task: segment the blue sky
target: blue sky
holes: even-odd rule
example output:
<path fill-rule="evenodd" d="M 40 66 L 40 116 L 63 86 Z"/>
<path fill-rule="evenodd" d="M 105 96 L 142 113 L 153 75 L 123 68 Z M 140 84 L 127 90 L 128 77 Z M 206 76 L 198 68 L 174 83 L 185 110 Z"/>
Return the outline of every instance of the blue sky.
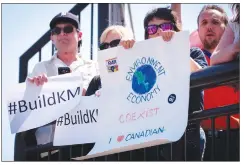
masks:
<path fill-rule="evenodd" d="M 6 99 L 6 95 L 9 88 L 18 83 L 19 65 L 19 57 L 35 42 L 49 29 L 49 22 L 55 15 L 62 11 L 67 11 L 72 8 L 75 4 L 2 4 L 2 104 L 2 160 L 4 161 L 13 160 L 14 144 L 14 136 L 10 132 L 7 110 L 4 103 Z M 143 40 L 144 36 L 143 25 L 143 20 L 146 12 L 155 7 L 162 7 L 171 5 L 169 4 L 131 4 L 133 24 L 135 31 L 135 36 L 137 41 Z M 197 28 L 196 20 L 199 12 L 204 4 L 182 4 L 182 12 L 183 30 L 188 30 L 191 32 Z M 91 8 L 90 5 L 81 13 L 81 29 L 83 32 L 83 46 L 81 51 L 85 59 L 90 57 L 90 39 L 91 19 L 90 12 Z M 93 48 L 95 57 L 96 60 L 97 42 L 97 6 L 95 3 L 94 8 L 94 29 L 93 27 L 94 35 L 94 44 Z M 42 51 L 44 61 L 51 57 L 51 45 L 50 42 Z M 28 65 L 31 72 L 34 66 L 38 61 L 38 58 L 33 58 Z M 232 14 L 228 4 L 219 4 L 224 8 L 230 18 Z M 126 16 L 128 16 L 127 5 L 126 7 Z M 126 17 L 126 21 L 128 21 L 128 17 Z"/>

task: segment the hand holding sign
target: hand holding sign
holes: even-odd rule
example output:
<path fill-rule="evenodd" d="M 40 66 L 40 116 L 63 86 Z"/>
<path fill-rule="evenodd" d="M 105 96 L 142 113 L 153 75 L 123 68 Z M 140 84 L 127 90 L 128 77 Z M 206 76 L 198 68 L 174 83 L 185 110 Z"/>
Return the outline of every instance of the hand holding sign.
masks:
<path fill-rule="evenodd" d="M 19 84 L 9 92 L 9 97 L 7 103 L 9 114 L 9 118 L 11 130 L 12 133 L 15 133 L 28 130 L 34 128 L 42 126 L 55 120 L 60 116 L 74 108 L 80 101 L 80 97 L 82 93 L 82 81 L 80 73 L 76 72 L 78 73 L 68 74 L 61 76 L 50 77 L 48 83 L 42 86 L 37 86 L 28 82 Z"/>
<path fill-rule="evenodd" d="M 46 74 L 41 74 L 41 75 L 33 77 L 32 78 L 28 77 L 27 80 L 31 83 L 38 85 L 36 86 L 42 85 L 48 81 L 47 76 Z"/>

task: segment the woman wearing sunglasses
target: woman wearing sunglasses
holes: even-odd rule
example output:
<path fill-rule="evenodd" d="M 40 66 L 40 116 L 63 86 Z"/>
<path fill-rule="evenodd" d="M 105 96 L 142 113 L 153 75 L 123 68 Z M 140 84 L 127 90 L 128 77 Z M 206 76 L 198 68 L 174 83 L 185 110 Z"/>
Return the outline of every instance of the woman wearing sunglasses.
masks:
<path fill-rule="evenodd" d="M 131 30 L 122 26 L 118 25 L 114 25 L 106 28 L 103 32 L 100 38 L 100 43 L 101 43 L 99 47 L 100 50 L 103 50 L 118 46 L 120 45 L 127 49 L 131 48 L 135 42 L 134 40 L 134 36 Z M 101 86 L 101 81 L 100 76 L 95 76 L 91 81 L 88 87 L 86 92 L 86 96 L 89 96 L 94 94 L 99 97 L 100 95 L 99 89 L 103 86 Z M 105 160 L 118 160 L 118 154 L 115 154 L 104 157 L 106 156 L 98 157 L 95 159 L 100 161 Z M 130 158 L 130 152 L 124 152 L 119 154 L 119 160 L 129 160 Z M 93 147 L 95 143 L 91 143 L 89 144 L 85 144 L 83 145 L 84 151 L 85 153 L 90 151 L 92 147 Z"/>
<path fill-rule="evenodd" d="M 205 144 L 206 143 L 204 131 L 200 127 L 200 122 L 188 122 L 188 124 L 185 133 L 179 141 L 172 143 L 173 153 L 173 160 L 202 160 L 204 152 Z M 160 36 L 164 39 L 163 40 L 168 42 L 171 40 L 175 33 L 181 31 L 178 20 L 175 12 L 170 9 L 166 8 L 157 8 L 147 13 L 146 17 L 144 18 L 145 38 L 146 39 L 154 38 Z M 207 67 L 207 63 L 203 53 L 200 49 L 196 48 L 190 48 L 190 64 L 191 72 L 193 72 L 203 68 Z M 190 90 L 189 110 L 189 114 L 191 114 L 195 111 L 203 110 L 203 90 Z M 171 160 L 170 155 L 170 150 L 171 146 L 168 144 L 162 146 L 162 156 L 161 154 L 163 160 Z M 150 151 L 146 153 L 155 154 L 157 152 L 155 148 L 151 147 Z M 186 143 L 184 143 L 184 136 L 186 133 Z M 184 150 L 186 147 L 187 153 L 185 157 Z M 200 146 L 198 145 L 201 141 Z M 203 143 L 201 142 L 203 138 Z"/>
<path fill-rule="evenodd" d="M 122 46 L 126 49 L 127 49 L 131 48 L 134 44 L 135 43 L 134 36 L 131 30 L 132 29 L 129 29 L 119 25 L 112 25 L 114 26 L 110 26 L 104 30 L 100 38 L 100 43 L 101 43 L 99 47 L 100 50 L 103 50 L 121 45 Z M 88 87 L 86 94 L 86 96 L 89 96 L 95 93 L 96 91 L 96 95 L 99 96 L 99 91 L 98 91 L 101 87 L 101 83 L 100 76 L 95 76 L 91 81 Z"/>

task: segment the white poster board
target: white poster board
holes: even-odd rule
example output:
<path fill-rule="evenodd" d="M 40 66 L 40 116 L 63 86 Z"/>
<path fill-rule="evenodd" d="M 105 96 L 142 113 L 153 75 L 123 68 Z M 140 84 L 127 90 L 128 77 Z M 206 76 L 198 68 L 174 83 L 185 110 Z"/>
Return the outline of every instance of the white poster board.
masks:
<path fill-rule="evenodd" d="M 92 96 L 88 97 L 89 96 L 82 97 L 82 98 L 79 103 L 74 109 L 69 112 L 66 113 L 62 116 L 57 119 L 54 137 L 53 145 L 55 146 L 70 145 L 86 143 L 94 143 L 96 140 L 97 136 L 96 129 L 95 129 L 99 123 L 99 116 L 102 105 L 101 99 L 97 98 L 99 97 Z"/>
<path fill-rule="evenodd" d="M 190 59 L 189 36 L 189 32 L 179 32 L 175 34 L 170 42 L 166 42 L 160 37 L 135 43 L 134 47 L 126 50 L 121 46 L 98 52 L 98 60 L 100 69 L 102 85 L 102 98 L 107 101 L 103 106 L 104 111 L 99 116 L 100 123 L 96 129 L 96 132 L 99 137 L 95 144 L 94 148 L 89 152 L 87 156 L 75 158 L 79 160 L 125 151 L 171 142 L 177 141 L 183 134 L 187 125 L 188 115 L 190 76 Z M 84 131 L 90 131 L 86 129 Z"/>
<path fill-rule="evenodd" d="M 7 101 L 7 106 L 9 118 L 11 133 L 16 133 L 39 127 L 49 123 L 55 120 L 62 115 L 74 108 L 79 103 L 82 93 L 83 88 L 81 74 L 77 72 L 75 73 L 56 76 L 48 78 L 48 82 L 41 86 L 37 86 L 28 82 L 22 83 L 12 88 L 9 94 Z"/>

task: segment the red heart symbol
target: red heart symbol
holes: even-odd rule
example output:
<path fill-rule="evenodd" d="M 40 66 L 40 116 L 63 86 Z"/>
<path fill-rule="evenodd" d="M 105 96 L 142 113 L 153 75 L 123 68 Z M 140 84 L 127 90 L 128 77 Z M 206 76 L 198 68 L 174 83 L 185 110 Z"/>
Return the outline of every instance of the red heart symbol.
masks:
<path fill-rule="evenodd" d="M 121 135 L 117 137 L 117 141 L 120 142 L 124 139 L 124 135 Z"/>

